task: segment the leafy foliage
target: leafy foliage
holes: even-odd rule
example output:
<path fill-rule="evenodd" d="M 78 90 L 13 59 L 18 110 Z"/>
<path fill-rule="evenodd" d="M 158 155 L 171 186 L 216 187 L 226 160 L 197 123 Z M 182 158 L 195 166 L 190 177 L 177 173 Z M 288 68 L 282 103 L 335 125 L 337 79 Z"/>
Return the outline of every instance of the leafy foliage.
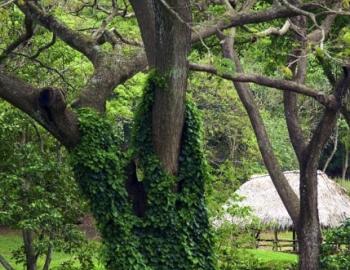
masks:
<path fill-rule="evenodd" d="M 79 219 L 83 214 L 85 203 L 80 197 L 70 169 L 65 162 L 65 155 L 49 136 L 23 114 L 3 103 L 0 103 L 2 110 L 0 114 L 0 139 L 2 143 L 0 149 L 0 224 L 16 229 L 30 231 L 34 236 L 32 247 L 39 256 L 45 256 L 50 248 L 58 251 L 62 251 L 73 254 L 84 245 L 86 241 L 76 225 Z M 17 263 L 26 264 L 26 255 L 23 246 L 12 252 Z"/>
<path fill-rule="evenodd" d="M 211 249 L 211 238 L 204 200 L 204 183 L 208 177 L 207 166 L 203 152 L 200 119 L 193 103 L 187 101 L 183 140 L 180 158 L 180 169 L 177 177 L 172 176 L 165 172 L 154 152 L 151 137 L 151 110 L 153 98 L 154 85 L 163 83 L 161 79 L 153 73 L 148 80 L 135 123 L 133 156 L 139 159 L 138 168 L 143 174 L 142 184 L 147 195 L 147 203 L 145 215 L 140 217 L 133 212 L 132 203 L 125 187 L 126 176 L 124 172 L 129 160 L 129 154 L 121 152 L 122 144 L 122 138 L 114 134 L 112 125 L 109 121 L 91 110 L 84 109 L 79 111 L 80 130 L 82 135 L 80 143 L 72 152 L 72 163 L 76 176 L 83 192 L 89 198 L 92 211 L 97 221 L 99 229 L 102 235 L 105 248 L 104 254 L 107 269 L 175 269 L 214 269 L 214 260 Z"/>
<path fill-rule="evenodd" d="M 331 229 L 325 232 L 324 241 L 321 247 L 321 265 L 322 269 L 338 270 L 343 269 L 350 269 L 350 245 L 349 247 L 350 239 L 350 221 L 348 218 L 340 227 L 335 229 Z"/>

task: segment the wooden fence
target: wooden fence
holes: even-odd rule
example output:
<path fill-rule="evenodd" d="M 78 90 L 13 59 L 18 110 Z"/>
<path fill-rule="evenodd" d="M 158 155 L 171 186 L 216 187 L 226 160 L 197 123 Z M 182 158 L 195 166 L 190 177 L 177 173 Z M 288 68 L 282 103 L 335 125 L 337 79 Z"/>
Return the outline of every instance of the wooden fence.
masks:
<path fill-rule="evenodd" d="M 277 251 L 285 251 L 289 250 L 295 252 L 297 252 L 298 248 L 298 242 L 297 240 L 281 239 L 262 239 L 258 238 L 257 240 L 256 238 L 256 248 L 263 247 L 265 248 L 268 247 L 272 248 L 272 250 Z"/>

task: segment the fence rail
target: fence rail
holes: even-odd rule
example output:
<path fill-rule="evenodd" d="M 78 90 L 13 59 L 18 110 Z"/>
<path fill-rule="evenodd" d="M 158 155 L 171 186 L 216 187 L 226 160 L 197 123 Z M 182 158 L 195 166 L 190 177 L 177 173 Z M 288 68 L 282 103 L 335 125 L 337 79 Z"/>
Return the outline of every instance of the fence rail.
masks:
<path fill-rule="evenodd" d="M 274 251 L 281 250 L 286 248 L 290 248 L 292 251 L 297 252 L 298 246 L 298 242 L 297 240 L 283 239 L 265 239 L 259 238 L 257 239 L 256 240 L 256 246 L 257 248 L 262 247 L 272 247 L 272 250 L 276 250 Z"/>

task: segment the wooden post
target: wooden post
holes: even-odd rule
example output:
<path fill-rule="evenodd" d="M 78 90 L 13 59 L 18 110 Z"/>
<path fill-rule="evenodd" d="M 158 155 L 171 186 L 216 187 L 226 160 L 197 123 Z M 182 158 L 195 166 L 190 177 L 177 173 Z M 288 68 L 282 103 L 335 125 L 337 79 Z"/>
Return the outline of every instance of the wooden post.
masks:
<path fill-rule="evenodd" d="M 295 230 L 293 228 L 292 232 L 293 242 L 292 246 L 293 244 L 293 252 L 296 252 L 297 251 L 297 247 L 296 234 Z"/>
<path fill-rule="evenodd" d="M 261 231 L 259 229 L 255 235 L 256 249 L 258 249 L 259 248 L 260 234 Z"/>
<path fill-rule="evenodd" d="M 277 229 L 274 229 L 274 239 L 273 246 L 273 250 L 276 251 L 278 250 L 278 233 Z"/>

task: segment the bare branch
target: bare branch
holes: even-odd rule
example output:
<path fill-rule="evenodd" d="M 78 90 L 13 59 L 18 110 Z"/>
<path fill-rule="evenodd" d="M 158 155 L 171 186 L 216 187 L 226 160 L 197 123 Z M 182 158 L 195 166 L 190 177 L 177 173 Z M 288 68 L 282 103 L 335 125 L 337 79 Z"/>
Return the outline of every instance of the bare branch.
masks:
<path fill-rule="evenodd" d="M 314 98 L 316 100 L 326 107 L 330 107 L 334 106 L 334 96 L 329 96 L 321 92 L 318 92 L 313 89 L 301 84 L 292 81 L 277 79 L 273 79 L 265 76 L 253 74 L 235 73 L 236 74 L 221 73 L 215 68 L 211 66 L 205 65 L 201 65 L 190 63 L 189 66 L 191 70 L 205 72 L 220 76 L 225 79 L 230 80 L 234 82 L 252 82 L 261 85 L 281 90 L 288 91 L 300 94 Z"/>
<path fill-rule="evenodd" d="M 47 14 L 37 6 L 35 5 L 33 1 L 26 1 L 25 4 L 21 5 L 18 4 L 19 8 L 28 16 L 39 23 L 46 28 L 54 33 L 62 40 L 68 45 L 82 53 L 90 59 L 92 63 L 96 63 L 98 55 L 98 50 L 94 43 L 92 39 L 80 33 L 69 28 L 61 22 L 57 20 L 54 16 Z"/>
<path fill-rule="evenodd" d="M 334 13 L 327 15 L 318 28 L 312 32 L 307 35 L 307 38 L 311 43 L 316 44 L 320 44 L 320 48 L 323 49 L 323 44 L 330 31 L 333 24 L 338 14 Z M 341 2 L 337 1 L 333 7 L 334 8 L 338 8 L 341 6 Z"/>
<path fill-rule="evenodd" d="M 310 18 L 311 20 L 314 23 L 315 27 L 316 25 L 319 29 L 320 27 L 316 19 L 316 18 L 315 14 L 314 14 L 296 6 L 292 4 L 286 0 L 280 0 L 284 5 L 292 11 L 298 13 L 299 15 L 303 15 Z"/>
<path fill-rule="evenodd" d="M 35 63 L 41 65 L 39 66 L 46 69 L 49 71 L 53 72 L 58 75 L 65 84 L 73 89 L 75 89 L 75 87 L 66 80 L 63 74 L 59 70 L 48 65 L 43 63 L 43 62 L 37 59 L 32 56 L 30 56 L 20 53 L 13 53 L 13 54 L 27 58 Z"/>
<path fill-rule="evenodd" d="M 129 45 L 138 47 L 142 47 L 142 44 L 136 41 L 128 39 L 122 36 L 123 35 L 119 33 L 116 29 L 112 29 L 112 31 L 115 35 L 118 38 L 124 43 Z"/>
<path fill-rule="evenodd" d="M 34 55 L 30 56 L 31 59 L 35 59 L 36 58 L 44 51 L 48 49 L 55 44 L 56 40 L 56 35 L 57 34 L 53 33 L 51 41 L 42 47 L 40 47 Z"/>
<path fill-rule="evenodd" d="M 15 270 L 1 254 L 0 255 L 0 263 L 4 268 L 6 270 Z M 1 9 L 1 5 L 0 7 Z"/>
<path fill-rule="evenodd" d="M 271 35 L 283 36 L 284 35 L 287 33 L 291 25 L 289 20 L 286 20 L 286 21 L 282 27 L 280 29 L 275 27 L 271 27 L 265 30 L 255 34 L 253 34 L 257 37 L 263 37 Z"/>
<path fill-rule="evenodd" d="M 4 3 L 0 4 L 0 8 L 2 8 L 6 7 L 6 6 L 11 4 L 15 2 L 15 0 L 10 0 Z"/>
<path fill-rule="evenodd" d="M 244 12 L 238 13 L 234 15 L 228 15 L 223 19 L 218 20 L 220 21 L 214 21 L 206 23 L 206 25 L 202 25 L 195 28 L 197 30 L 192 35 L 192 40 L 195 41 L 208 37 L 214 34 L 219 30 L 227 29 L 232 27 L 241 26 L 248 24 L 252 24 L 265 22 L 273 20 L 280 18 L 287 18 L 299 15 L 299 12 L 293 11 L 286 7 L 273 7 L 267 10 L 256 12 Z M 299 9 L 308 10 L 315 8 L 315 4 L 311 3 L 299 5 L 298 7 Z"/>
<path fill-rule="evenodd" d="M 25 29 L 25 33 L 24 33 L 16 40 L 7 47 L 0 56 L 0 65 L 2 61 L 7 58 L 8 55 L 21 45 L 28 41 L 33 35 L 34 32 L 33 27 L 33 23 L 31 19 L 27 16 L 26 16 L 24 21 Z"/>
<path fill-rule="evenodd" d="M 326 172 L 327 169 L 335 154 L 338 148 L 338 137 L 339 129 L 337 125 L 335 128 L 334 141 L 334 143 L 332 151 L 330 155 L 327 159 L 323 167 L 322 171 L 325 172 Z"/>
<path fill-rule="evenodd" d="M 107 18 L 103 20 L 99 29 L 94 33 L 92 37 L 95 41 L 99 39 L 103 34 L 105 32 L 108 25 L 115 17 L 117 14 L 117 10 L 115 9 L 114 8 L 110 14 L 109 14 Z"/>
<path fill-rule="evenodd" d="M 308 166 L 312 166 L 317 169 L 320 154 L 334 129 L 339 112 L 343 110 L 342 103 L 344 97 L 349 90 L 350 84 L 350 67 L 343 67 L 344 72 L 342 78 L 339 79 L 336 86 L 334 90 L 334 95 L 336 99 L 338 106 L 334 108 L 326 108 L 323 116 L 314 132 L 306 151 L 305 150 L 305 155 L 304 160 L 307 160 Z"/>
<path fill-rule="evenodd" d="M 290 140 L 299 162 L 302 160 L 303 154 L 307 146 L 307 142 L 300 124 L 298 113 L 298 97 L 296 93 L 290 92 L 284 92 L 283 95 L 284 113 L 285 117 Z M 291 67 L 293 71 L 293 81 L 304 85 L 306 76 L 307 68 L 307 43 L 305 38 L 307 30 L 306 25 L 307 25 L 307 21 L 305 16 L 298 16 L 291 19 L 291 22 L 296 26 L 298 30 L 294 36 L 295 39 L 298 43 L 297 47 L 292 51 L 291 59 L 287 59 L 289 60 L 288 67 Z"/>

